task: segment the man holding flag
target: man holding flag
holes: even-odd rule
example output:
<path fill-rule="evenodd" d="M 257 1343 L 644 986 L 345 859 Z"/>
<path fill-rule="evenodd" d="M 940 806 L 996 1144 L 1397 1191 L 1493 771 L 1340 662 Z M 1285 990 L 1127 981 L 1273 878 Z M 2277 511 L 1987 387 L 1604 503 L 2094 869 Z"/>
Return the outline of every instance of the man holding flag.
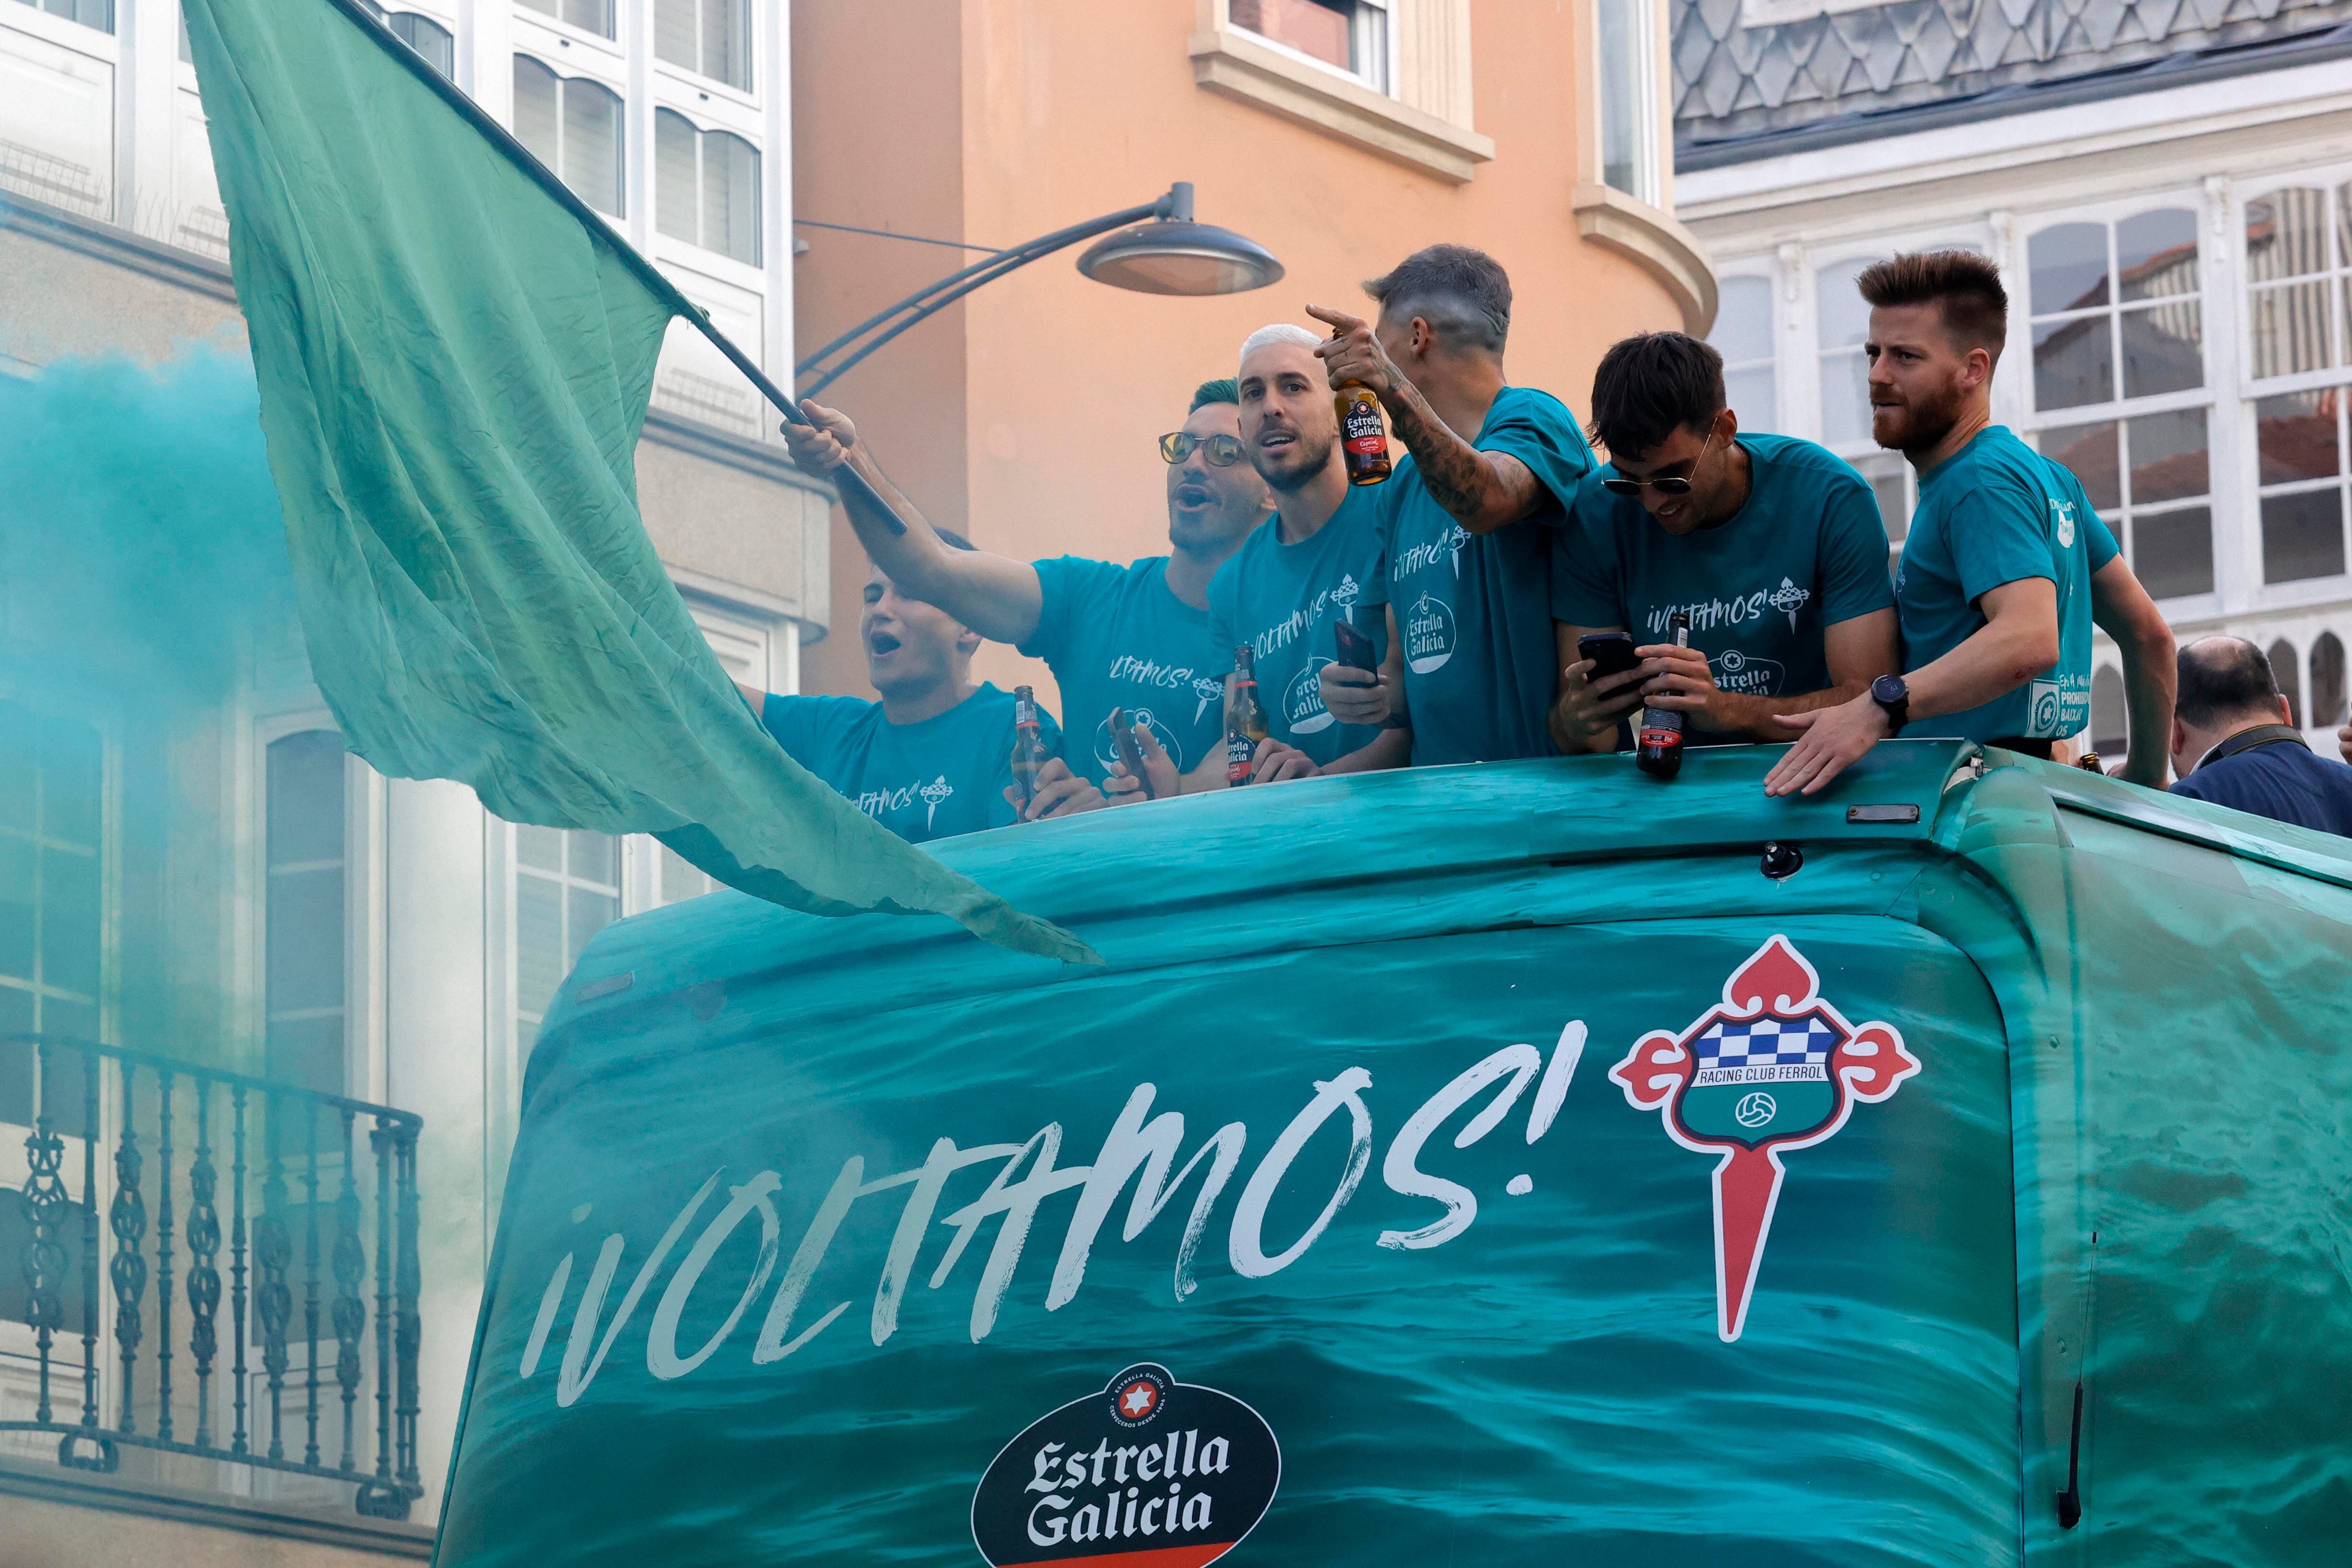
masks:
<path fill-rule="evenodd" d="M 634 452 L 667 322 L 681 314 L 761 378 L 676 289 L 470 100 L 352 0 L 186 0 L 184 10 L 261 393 L 262 418 L 315 677 L 352 751 L 386 776 L 462 781 L 499 816 L 614 835 L 647 831 L 717 879 L 783 905 L 829 915 L 872 910 L 946 913 L 991 941 L 1054 957 L 1092 959 L 1083 942 L 1018 911 L 885 831 L 782 754 L 720 668 L 657 560 L 636 510 Z"/>

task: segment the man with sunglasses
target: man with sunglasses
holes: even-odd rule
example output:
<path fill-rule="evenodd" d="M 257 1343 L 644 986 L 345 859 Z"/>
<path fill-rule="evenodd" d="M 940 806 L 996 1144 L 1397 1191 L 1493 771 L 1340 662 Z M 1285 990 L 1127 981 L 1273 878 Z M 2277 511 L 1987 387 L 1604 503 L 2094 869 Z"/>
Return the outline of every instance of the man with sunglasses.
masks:
<path fill-rule="evenodd" d="M 1819 445 L 1789 437 L 1743 434 L 1727 402 L 1720 354 L 1683 332 L 1639 333 L 1612 346 L 1594 376 L 1591 434 L 1613 459 L 1582 486 L 1574 507 L 1579 538 L 1552 555 L 1552 605 L 1564 681 L 1552 715 L 1553 739 L 1567 752 L 1607 752 L 1620 744 L 1622 721 L 1643 702 L 1683 712 L 1690 744 L 1786 741 L 1775 717 L 1830 706 L 1864 692 L 1874 679 L 1899 668 L 1897 620 L 1888 567 L 1889 543 L 1871 488 L 1854 469 Z M 1602 630 L 1629 632 L 1641 662 L 1633 670 L 1595 679 L 1577 639 Z M 1689 647 L 1677 649 L 1667 638 L 1668 617 L 1678 610 L 1691 616 Z"/>
<path fill-rule="evenodd" d="M 886 478 L 845 415 L 803 402 L 812 426 L 786 426 L 784 433 L 793 459 L 804 471 L 823 475 L 846 461 L 874 484 L 907 528 L 902 535 L 854 489 L 843 491 L 850 521 L 872 559 L 905 593 L 931 604 L 986 638 L 1010 643 L 1045 662 L 1059 685 L 1069 739 L 1066 773 L 1059 760 L 1040 773 L 1041 790 L 1074 773 L 1093 784 L 1104 784 L 1118 756 L 1108 721 L 1113 708 L 1126 708 L 1147 752 L 1155 745 L 1179 773 L 1192 772 L 1222 751 L 1223 671 L 1230 666 L 1230 648 L 1219 653 L 1210 634 L 1208 581 L 1272 508 L 1267 487 L 1246 459 L 1239 437 L 1236 382 L 1224 378 L 1198 387 L 1182 427 L 1159 439 L 1165 464 L 1171 553 L 1122 565 L 1068 555 L 1031 563 L 988 552 L 950 551 L 908 500 Z"/>

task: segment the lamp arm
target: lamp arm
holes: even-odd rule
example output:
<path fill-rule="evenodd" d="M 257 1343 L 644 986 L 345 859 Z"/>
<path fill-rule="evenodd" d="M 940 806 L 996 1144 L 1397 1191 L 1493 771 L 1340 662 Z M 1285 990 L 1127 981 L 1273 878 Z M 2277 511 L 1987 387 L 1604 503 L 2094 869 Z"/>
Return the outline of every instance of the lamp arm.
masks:
<path fill-rule="evenodd" d="M 812 396 L 871 352 L 912 325 L 995 278 L 1080 241 L 1129 224 L 1153 218 L 1190 219 L 1193 195 L 1189 182 L 1179 182 L 1153 203 L 1138 205 L 1062 229 L 995 253 L 932 283 L 866 319 L 803 358 L 795 368 L 795 377 L 811 374 L 828 358 L 904 312 L 913 313 L 845 363 L 829 371 L 803 395 Z"/>

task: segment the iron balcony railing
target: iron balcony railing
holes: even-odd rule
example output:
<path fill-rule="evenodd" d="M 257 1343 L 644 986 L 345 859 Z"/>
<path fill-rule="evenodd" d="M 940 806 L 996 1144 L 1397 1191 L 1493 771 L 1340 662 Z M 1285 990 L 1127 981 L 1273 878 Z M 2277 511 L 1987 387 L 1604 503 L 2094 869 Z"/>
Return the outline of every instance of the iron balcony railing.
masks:
<path fill-rule="evenodd" d="M 401 1520 L 422 1492 L 417 1458 L 419 1302 L 417 1150 L 421 1117 L 386 1107 L 54 1035 L 0 1035 L 0 1121 L 29 1118 L 25 1184 L 0 1203 L 20 1206 L 22 1290 L 1 1293 L 0 1371 L 32 1369 L 34 1419 L 0 1420 L 0 1433 L 57 1434 L 59 1464 L 116 1472 L 127 1449 L 222 1462 L 254 1473 L 352 1482 L 361 1514 Z"/>

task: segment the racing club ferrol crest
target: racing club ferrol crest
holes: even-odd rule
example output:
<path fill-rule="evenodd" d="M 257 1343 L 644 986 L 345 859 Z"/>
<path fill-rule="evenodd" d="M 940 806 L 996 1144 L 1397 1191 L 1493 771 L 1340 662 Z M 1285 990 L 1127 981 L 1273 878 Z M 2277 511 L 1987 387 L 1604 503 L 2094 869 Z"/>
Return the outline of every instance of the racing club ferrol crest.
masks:
<path fill-rule="evenodd" d="M 1644 1035 L 1609 1074 L 1636 1109 L 1660 1110 L 1667 1133 L 1685 1148 L 1722 1153 L 1713 1173 L 1719 1338 L 1727 1342 L 1739 1339 L 1784 1175 L 1780 1152 L 1822 1143 L 1842 1129 L 1855 1101 L 1882 1102 L 1921 1068 L 1894 1027 L 1881 1021 L 1853 1025 L 1820 994 L 1819 974 L 1784 936 L 1775 934 L 1726 982 L 1722 1003 L 1678 1035 L 1662 1030 Z"/>

